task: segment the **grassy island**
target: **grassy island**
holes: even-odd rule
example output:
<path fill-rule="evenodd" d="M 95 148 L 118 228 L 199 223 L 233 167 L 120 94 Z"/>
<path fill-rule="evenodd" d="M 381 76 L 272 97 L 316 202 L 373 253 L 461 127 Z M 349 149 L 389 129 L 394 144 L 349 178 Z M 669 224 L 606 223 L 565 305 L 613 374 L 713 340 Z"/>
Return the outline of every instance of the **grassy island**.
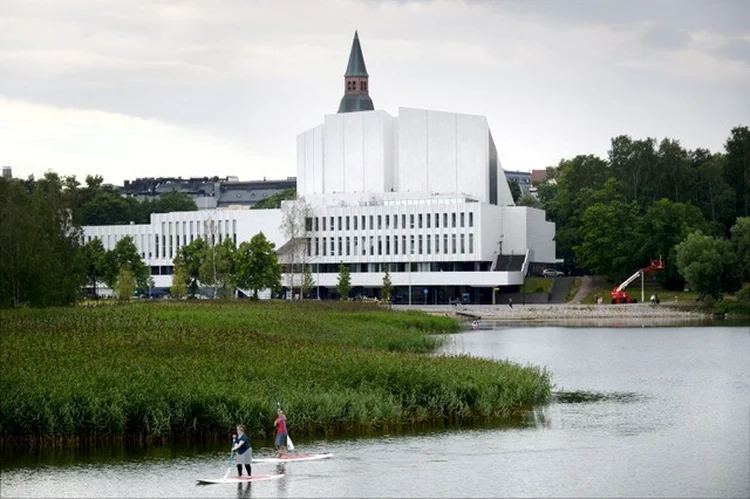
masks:
<path fill-rule="evenodd" d="M 221 302 L 185 301 L 77 308 L 0 310 L 0 439 L 5 442 L 180 439 L 221 437 L 241 422 L 254 437 L 268 436 L 273 430 L 276 396 L 280 397 L 295 435 L 367 430 L 406 423 L 510 418 L 519 409 L 548 401 L 551 386 L 549 373 L 543 368 L 458 356 L 426 356 L 441 345 L 440 333 L 457 331 L 458 325 L 453 319 L 414 312 L 396 312 L 365 304 L 322 302 Z"/>

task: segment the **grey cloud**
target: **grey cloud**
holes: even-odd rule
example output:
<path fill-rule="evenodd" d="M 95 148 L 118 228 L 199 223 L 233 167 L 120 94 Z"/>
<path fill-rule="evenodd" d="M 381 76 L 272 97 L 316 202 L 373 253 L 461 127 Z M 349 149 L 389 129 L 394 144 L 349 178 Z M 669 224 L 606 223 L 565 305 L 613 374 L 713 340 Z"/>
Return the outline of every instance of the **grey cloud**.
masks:
<path fill-rule="evenodd" d="M 750 41 L 743 39 L 737 38 L 729 41 L 716 50 L 716 53 L 728 59 L 744 62 L 746 65 L 750 66 Z"/>
<path fill-rule="evenodd" d="M 670 27 L 662 25 L 655 25 L 648 30 L 643 36 L 641 40 L 646 46 L 658 49 L 675 50 L 686 48 L 689 44 L 691 40 L 690 35 L 683 31 Z"/>

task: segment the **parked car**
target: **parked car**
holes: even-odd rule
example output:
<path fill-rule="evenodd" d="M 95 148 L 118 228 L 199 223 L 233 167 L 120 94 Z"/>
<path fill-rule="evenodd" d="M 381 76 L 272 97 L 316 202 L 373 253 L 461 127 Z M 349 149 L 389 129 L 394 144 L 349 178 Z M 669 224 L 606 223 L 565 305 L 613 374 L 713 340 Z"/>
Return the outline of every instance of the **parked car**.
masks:
<path fill-rule="evenodd" d="M 566 275 L 562 272 L 555 269 L 551 269 L 547 268 L 549 269 L 544 269 L 542 272 L 542 276 L 547 277 L 558 277 Z"/>

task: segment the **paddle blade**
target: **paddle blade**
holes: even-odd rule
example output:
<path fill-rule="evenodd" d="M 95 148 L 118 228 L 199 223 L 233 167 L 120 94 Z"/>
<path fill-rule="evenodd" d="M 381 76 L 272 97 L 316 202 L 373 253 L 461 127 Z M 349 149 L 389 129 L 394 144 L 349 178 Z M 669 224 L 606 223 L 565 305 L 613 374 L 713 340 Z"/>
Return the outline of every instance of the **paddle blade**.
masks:
<path fill-rule="evenodd" d="M 287 434 L 286 444 L 287 442 L 287 447 L 288 451 L 293 451 L 294 449 L 294 445 L 290 437 Z"/>

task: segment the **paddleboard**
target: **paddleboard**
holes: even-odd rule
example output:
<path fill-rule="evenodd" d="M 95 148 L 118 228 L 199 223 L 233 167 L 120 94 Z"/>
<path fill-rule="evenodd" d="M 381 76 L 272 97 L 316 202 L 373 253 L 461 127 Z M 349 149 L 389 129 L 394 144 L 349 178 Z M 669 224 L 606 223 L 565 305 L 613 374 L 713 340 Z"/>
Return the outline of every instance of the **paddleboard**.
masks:
<path fill-rule="evenodd" d="M 274 473 L 272 474 L 260 474 L 249 476 L 232 477 L 216 479 L 199 479 L 197 480 L 199 484 L 216 484 L 239 483 L 243 483 L 267 480 L 278 479 L 285 475 L 282 473 Z"/>
<path fill-rule="evenodd" d="M 284 457 L 260 458 L 251 460 L 254 463 L 279 463 L 288 462 L 307 461 L 318 460 L 323 459 L 330 458 L 334 455 L 331 453 L 327 453 L 323 454 L 289 454 Z"/>

